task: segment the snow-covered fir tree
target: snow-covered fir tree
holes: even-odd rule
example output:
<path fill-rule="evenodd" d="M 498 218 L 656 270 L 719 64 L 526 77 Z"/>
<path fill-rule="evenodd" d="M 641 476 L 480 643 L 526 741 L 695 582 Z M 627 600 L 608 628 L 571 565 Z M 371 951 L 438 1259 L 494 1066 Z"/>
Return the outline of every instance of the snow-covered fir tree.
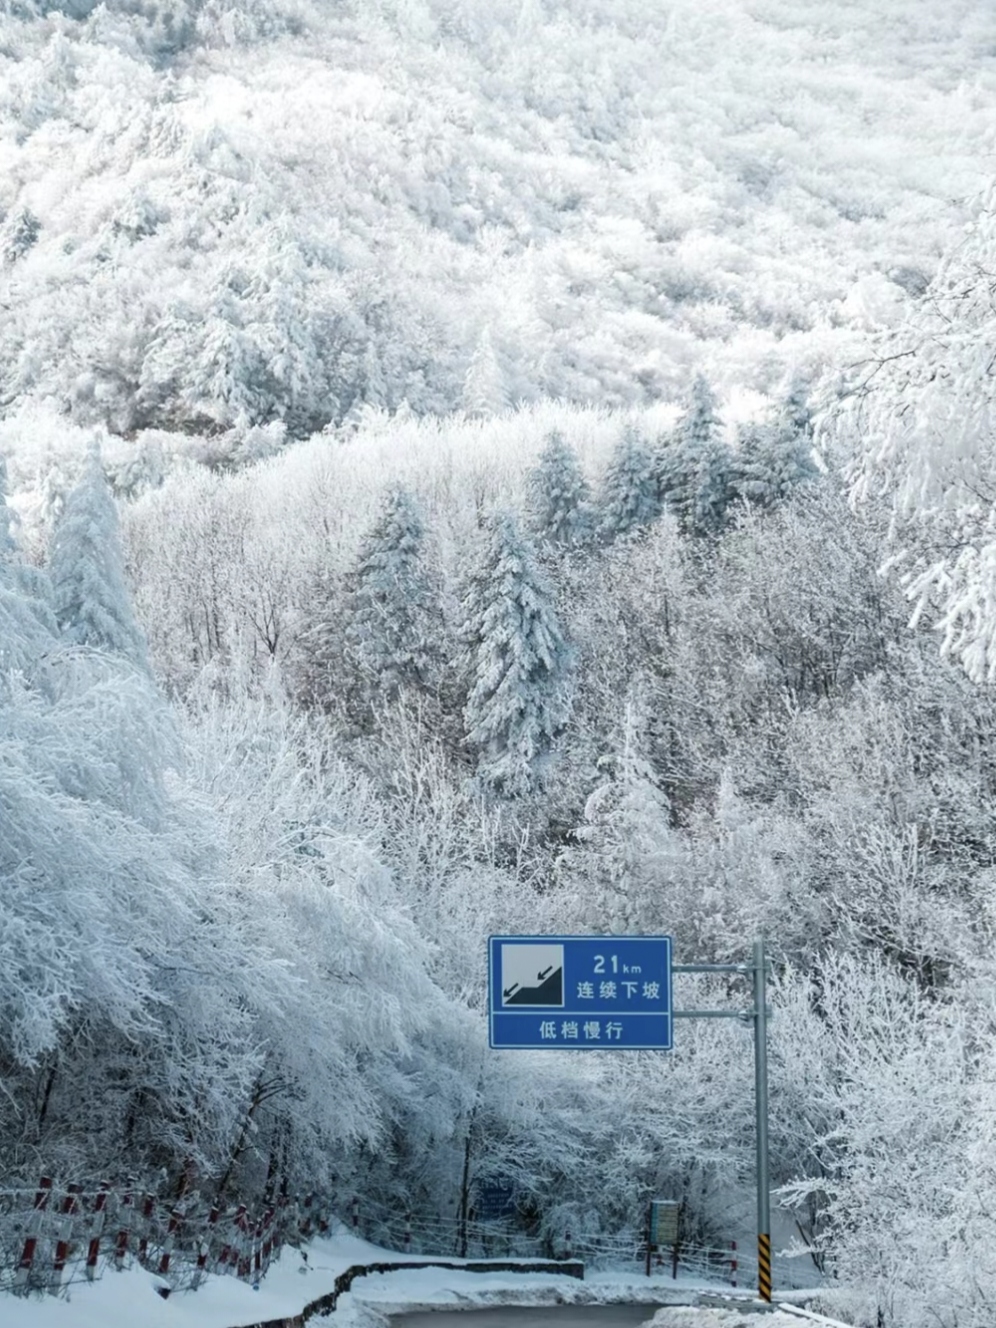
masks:
<path fill-rule="evenodd" d="M 142 669 L 146 667 L 145 639 L 134 615 L 125 578 L 117 508 L 103 472 L 98 445 L 90 446 L 79 483 L 69 494 L 53 535 L 50 560 L 56 618 L 64 635 L 75 642 L 120 654 Z"/>
<path fill-rule="evenodd" d="M 51 586 L 45 573 L 24 563 L 11 532 L 17 516 L 6 502 L 6 460 L 0 456 L 0 701 L 6 689 L 19 680 L 41 685 L 45 674 L 45 662 L 58 629 L 50 606 Z"/>
<path fill-rule="evenodd" d="M 816 478 L 819 472 L 812 458 L 813 438 L 812 418 L 808 407 L 805 386 L 797 378 L 771 419 L 745 425 L 739 431 L 733 486 L 738 497 L 759 506 L 767 507 L 788 497 L 797 485 Z"/>
<path fill-rule="evenodd" d="M 588 542 L 593 532 L 593 514 L 590 502 L 590 487 L 584 475 L 575 449 L 568 444 L 561 432 L 554 430 L 549 435 L 536 465 L 527 475 L 527 509 L 530 529 L 540 543 L 563 547 L 578 547 Z"/>
<path fill-rule="evenodd" d="M 669 829 L 670 807 L 645 752 L 645 736 L 648 725 L 648 701 L 638 679 L 629 689 L 623 709 L 622 725 L 615 742 L 616 750 L 607 761 L 610 777 L 598 785 L 586 801 L 583 824 L 575 835 L 584 848 L 577 856 L 585 878 L 584 904 L 586 924 L 596 930 L 608 930 L 615 933 L 639 932 L 651 925 L 655 907 L 659 905 L 662 879 L 671 860 L 681 857 L 678 842 Z"/>
<path fill-rule="evenodd" d="M 491 517 L 483 560 L 471 579 L 463 604 L 463 633 L 470 689 L 464 712 L 466 738 L 476 756 L 478 781 L 484 790 L 502 797 L 526 796 L 543 785 L 554 741 L 567 720 L 573 653 L 563 635 L 554 610 L 551 590 L 538 568 L 533 549 L 511 514 L 502 512 Z"/>
<path fill-rule="evenodd" d="M 492 341 L 489 330 L 485 328 L 479 338 L 464 378 L 462 397 L 463 408 L 473 418 L 487 418 L 499 414 L 506 409 L 509 403 L 504 374 Z"/>
<path fill-rule="evenodd" d="M 366 700 L 392 700 L 402 689 L 430 687 L 438 654 L 441 629 L 439 590 L 426 564 L 424 526 L 414 497 L 400 484 L 387 490 L 379 517 L 363 542 L 353 575 L 347 612 L 346 647 L 360 674 L 362 690 Z"/>
<path fill-rule="evenodd" d="M 658 472 L 661 497 L 676 515 L 683 530 L 691 535 L 715 535 L 721 531 L 725 523 L 727 509 L 734 495 L 734 470 L 732 454 L 722 435 L 722 422 L 718 414 L 715 395 L 707 379 L 701 374 L 696 376 L 691 389 L 688 405 L 673 435 L 658 456 Z"/>
<path fill-rule="evenodd" d="M 16 522 L 15 514 L 9 506 L 7 501 L 8 487 L 6 458 L 0 454 L 0 562 L 8 560 L 16 551 L 17 545 L 13 535 L 13 528 Z"/>
<path fill-rule="evenodd" d="M 798 485 L 816 478 L 819 473 L 811 458 L 812 442 L 782 423 L 750 423 L 740 430 L 731 491 L 739 498 L 761 507 L 769 507 L 787 498 Z"/>
<path fill-rule="evenodd" d="M 654 521 L 660 515 L 661 507 L 651 448 L 637 430 L 628 426 L 615 449 L 603 476 L 598 501 L 598 532 L 603 542 L 610 542 Z"/>

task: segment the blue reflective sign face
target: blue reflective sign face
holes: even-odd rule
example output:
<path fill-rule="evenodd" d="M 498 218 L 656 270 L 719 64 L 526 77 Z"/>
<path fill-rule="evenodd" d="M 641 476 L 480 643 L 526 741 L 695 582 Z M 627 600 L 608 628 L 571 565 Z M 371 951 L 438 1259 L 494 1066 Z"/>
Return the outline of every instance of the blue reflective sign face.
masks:
<path fill-rule="evenodd" d="M 494 936 L 489 939 L 489 999 L 490 1045 L 495 1048 L 597 1050 L 672 1049 L 671 937 L 661 936 Z"/>

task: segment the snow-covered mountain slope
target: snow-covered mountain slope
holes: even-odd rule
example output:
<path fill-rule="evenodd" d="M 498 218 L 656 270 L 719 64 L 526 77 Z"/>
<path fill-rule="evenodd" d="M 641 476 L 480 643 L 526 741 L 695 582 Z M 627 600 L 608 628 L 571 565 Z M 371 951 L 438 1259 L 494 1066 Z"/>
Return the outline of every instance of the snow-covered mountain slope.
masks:
<path fill-rule="evenodd" d="M 8 416 L 36 397 L 121 433 L 152 426 L 198 431 L 276 422 L 300 437 L 367 404 L 435 413 L 550 397 L 615 406 L 674 399 L 701 366 L 720 387 L 770 391 L 789 365 L 815 370 L 845 352 L 854 328 L 890 322 L 925 284 L 990 169 L 996 85 L 996 25 L 984 0 L 568 0 L 249 0 L 236 10 L 220 0 L 64 0 L 65 15 L 43 0 L 6 0 L 0 21 L 0 399 Z"/>

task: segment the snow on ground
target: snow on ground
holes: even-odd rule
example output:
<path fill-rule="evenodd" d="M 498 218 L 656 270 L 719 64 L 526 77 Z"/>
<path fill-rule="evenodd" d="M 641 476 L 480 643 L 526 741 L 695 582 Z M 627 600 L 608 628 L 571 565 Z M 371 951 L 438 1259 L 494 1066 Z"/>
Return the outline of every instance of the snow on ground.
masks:
<path fill-rule="evenodd" d="M 233 1277 L 212 1277 L 196 1292 L 174 1292 L 166 1301 L 154 1292 L 163 1279 L 137 1267 L 118 1273 L 108 1269 L 95 1284 L 75 1283 L 68 1288 L 68 1296 L 21 1299 L 0 1293 L 0 1320 L 5 1328 L 120 1328 L 140 1322 L 142 1328 L 233 1328 L 299 1313 L 305 1305 L 332 1290 L 336 1276 L 354 1264 L 415 1258 L 374 1246 L 345 1231 L 313 1242 L 307 1248 L 307 1268 L 298 1252 L 287 1248 L 257 1290 Z M 341 1298 L 334 1318 L 335 1328 L 354 1328 L 368 1318 L 362 1311 L 367 1305 L 379 1315 L 423 1308 L 450 1308 L 505 1304 L 588 1303 L 631 1301 L 662 1302 L 690 1298 L 696 1290 L 716 1289 L 715 1284 L 679 1275 L 679 1279 L 635 1277 L 631 1271 L 591 1273 L 584 1281 L 550 1274 L 476 1273 L 429 1267 L 358 1279 L 354 1290 Z M 654 1320 L 659 1328 L 737 1328 L 746 1316 L 724 1310 L 695 1312 L 691 1318 Z M 800 1328 L 800 1319 L 766 1315 L 765 1328 Z"/>
<path fill-rule="evenodd" d="M 760 1318 L 752 1308 L 742 1310 L 710 1308 L 671 1307 L 657 1311 L 647 1328 L 805 1328 L 806 1321 L 793 1313 L 777 1310 Z M 831 1321 L 823 1319 L 816 1322 L 825 1325 Z"/>

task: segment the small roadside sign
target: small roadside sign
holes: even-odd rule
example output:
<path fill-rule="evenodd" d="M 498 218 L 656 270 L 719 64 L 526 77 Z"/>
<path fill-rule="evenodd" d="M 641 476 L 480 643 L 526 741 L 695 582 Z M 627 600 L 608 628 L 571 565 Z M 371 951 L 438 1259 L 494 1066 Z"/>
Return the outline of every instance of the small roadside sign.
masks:
<path fill-rule="evenodd" d="M 495 1048 L 586 1050 L 671 1049 L 674 1041 L 671 971 L 672 939 L 668 936 L 492 936 L 489 940 L 489 1042 Z"/>
<path fill-rule="evenodd" d="M 678 1226 L 679 1202 L 670 1200 L 653 1200 L 651 1204 L 650 1221 L 650 1242 L 652 1246 L 673 1246 L 678 1240 Z"/>

